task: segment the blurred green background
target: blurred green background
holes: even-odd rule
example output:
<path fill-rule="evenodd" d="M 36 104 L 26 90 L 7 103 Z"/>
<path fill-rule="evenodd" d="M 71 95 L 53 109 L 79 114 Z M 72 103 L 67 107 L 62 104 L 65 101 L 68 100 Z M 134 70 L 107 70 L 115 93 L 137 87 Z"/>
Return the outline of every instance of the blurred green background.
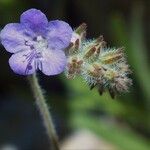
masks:
<path fill-rule="evenodd" d="M 97 90 L 90 91 L 87 85 L 79 78 L 72 80 L 67 80 L 64 74 L 56 77 L 48 77 L 39 73 L 40 78 L 40 82 L 45 92 L 53 117 L 61 142 L 69 135 L 80 129 L 88 130 L 99 138 L 113 145 L 118 150 L 150 150 L 150 66 L 150 50 L 150 0 L 62 0 L 0 0 L 0 29 L 4 27 L 7 23 L 14 22 L 19 22 L 19 16 L 26 10 L 32 8 L 38 8 L 46 14 L 49 20 L 60 19 L 68 22 L 74 28 L 83 22 L 87 23 L 88 27 L 88 31 L 87 38 L 99 37 L 99 35 L 103 35 L 108 46 L 114 47 L 119 47 L 123 46 L 126 48 L 125 52 L 126 54 L 133 73 L 131 77 L 133 80 L 133 85 L 128 93 L 120 95 L 113 101 L 107 92 L 103 96 L 99 96 Z M 2 46 L 0 45 L 0 116 L 0 150 L 3 150 L 7 145 L 11 145 L 11 150 L 47 150 L 49 146 L 48 140 L 38 112 L 35 107 L 35 103 L 27 81 L 26 77 L 17 75 L 12 72 L 8 65 L 8 61 L 10 54 L 6 52 Z M 97 150 L 104 150 L 99 147 Z M 13 145 L 17 149 L 13 149 Z"/>

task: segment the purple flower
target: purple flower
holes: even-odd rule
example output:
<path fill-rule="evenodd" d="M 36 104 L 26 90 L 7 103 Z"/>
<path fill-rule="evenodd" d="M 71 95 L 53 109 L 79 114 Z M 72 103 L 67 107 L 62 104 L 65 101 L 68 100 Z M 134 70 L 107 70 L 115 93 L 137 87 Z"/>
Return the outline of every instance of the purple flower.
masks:
<path fill-rule="evenodd" d="M 22 14 L 20 19 L 20 23 L 11 23 L 5 26 L 3 30 L 1 31 L 0 36 L 1 42 L 2 44 L 8 52 L 13 53 L 9 60 L 9 64 L 12 70 L 16 73 L 22 75 L 26 75 L 33 74 L 36 70 L 40 70 L 46 75 L 55 75 L 61 73 L 64 69 L 66 65 L 66 59 L 65 54 L 63 50 L 69 45 L 71 39 L 72 33 L 73 32 L 71 27 L 65 22 L 57 20 L 51 21 L 49 23 L 46 17 L 40 10 L 35 9 L 31 9 L 29 10 L 28 10 Z"/>

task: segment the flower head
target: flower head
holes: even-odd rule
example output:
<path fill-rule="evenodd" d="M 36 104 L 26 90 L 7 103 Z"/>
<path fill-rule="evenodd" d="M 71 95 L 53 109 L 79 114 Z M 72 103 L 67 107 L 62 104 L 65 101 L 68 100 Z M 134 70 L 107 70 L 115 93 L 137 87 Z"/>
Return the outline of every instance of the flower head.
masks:
<path fill-rule="evenodd" d="M 63 50 L 70 44 L 70 42 L 72 35 L 72 28 L 66 22 L 58 20 L 56 20 L 48 22 L 48 21 L 45 15 L 40 10 L 34 9 L 29 9 L 22 14 L 20 18 L 20 23 L 11 23 L 5 26 L 3 30 L 1 31 L 0 36 L 1 42 L 2 44 L 8 52 L 13 53 L 9 60 L 9 64 L 12 70 L 16 73 L 22 75 L 26 75 L 33 74 L 36 70 L 40 70 L 46 75 L 53 75 L 61 73 L 64 69 L 66 65 L 66 58 L 65 54 Z"/>
<path fill-rule="evenodd" d="M 86 40 L 85 37 L 86 32 L 85 28 L 85 24 L 81 24 L 73 33 L 70 46 L 66 49 L 67 59 L 66 74 L 69 79 L 75 77 L 79 74 L 90 87 L 90 89 L 97 87 L 100 95 L 102 95 L 104 91 L 108 90 L 112 98 L 114 98 L 116 93 L 127 92 L 129 88 L 129 87 L 132 83 L 132 81 L 128 76 L 131 72 L 127 63 L 124 53 L 124 48 L 109 48 L 106 46 L 106 42 L 104 41 L 103 36 L 98 37 L 97 39 L 90 40 Z"/>

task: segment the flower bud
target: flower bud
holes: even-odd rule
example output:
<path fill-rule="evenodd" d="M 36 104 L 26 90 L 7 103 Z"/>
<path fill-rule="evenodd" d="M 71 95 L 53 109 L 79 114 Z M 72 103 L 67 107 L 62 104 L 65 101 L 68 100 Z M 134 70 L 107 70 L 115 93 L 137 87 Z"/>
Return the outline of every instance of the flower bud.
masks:
<path fill-rule="evenodd" d="M 123 48 L 119 48 L 117 49 L 108 49 L 104 52 L 103 52 L 101 56 L 101 60 L 103 64 L 109 64 L 107 65 L 112 64 L 116 63 L 122 59 L 123 61 L 124 59 L 124 57 Z"/>
<path fill-rule="evenodd" d="M 100 37 L 94 40 L 84 42 L 83 45 L 82 51 L 83 59 L 90 61 L 91 60 L 96 61 L 96 60 L 99 56 L 99 55 L 102 50 L 106 45 L 106 43 L 101 35 Z"/>
<path fill-rule="evenodd" d="M 75 57 L 71 57 L 68 61 L 67 67 L 66 70 L 66 75 L 68 79 L 73 79 L 75 76 L 80 74 L 81 72 L 81 67 L 83 63 L 83 60 L 79 59 L 81 58 Z"/>

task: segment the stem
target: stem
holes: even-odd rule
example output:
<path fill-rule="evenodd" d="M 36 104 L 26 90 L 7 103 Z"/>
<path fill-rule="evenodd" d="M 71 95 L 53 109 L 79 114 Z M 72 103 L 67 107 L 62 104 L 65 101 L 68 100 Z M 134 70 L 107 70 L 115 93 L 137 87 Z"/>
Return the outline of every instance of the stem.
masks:
<path fill-rule="evenodd" d="M 47 133 L 48 136 L 51 142 L 52 148 L 52 150 L 59 150 L 58 138 L 53 124 L 51 115 L 48 109 L 48 107 L 46 103 L 46 101 L 42 92 L 42 90 L 39 84 L 38 79 L 36 75 L 37 74 L 34 74 L 28 78 L 29 80 L 30 85 L 33 93 L 36 100 L 36 104 L 40 112 L 41 116 L 43 120 L 43 123 L 46 129 Z"/>

